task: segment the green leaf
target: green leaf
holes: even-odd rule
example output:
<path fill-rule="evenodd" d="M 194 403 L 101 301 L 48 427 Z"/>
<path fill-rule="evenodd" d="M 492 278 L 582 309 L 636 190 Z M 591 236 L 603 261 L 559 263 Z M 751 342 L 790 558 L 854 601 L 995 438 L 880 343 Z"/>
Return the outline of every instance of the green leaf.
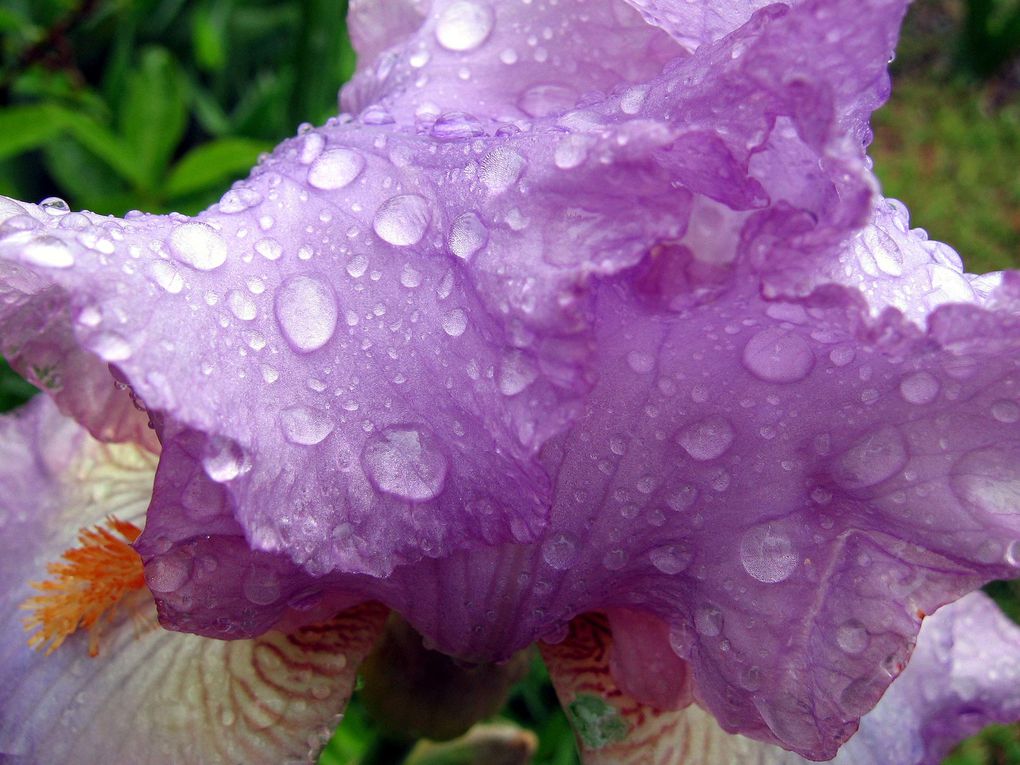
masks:
<path fill-rule="evenodd" d="M 138 177 L 144 189 L 153 190 L 163 176 L 175 149 L 182 138 L 187 122 L 186 96 L 187 88 L 184 74 L 170 53 L 163 48 L 151 47 L 143 51 L 138 68 L 128 77 L 125 94 L 118 117 L 120 130 L 138 168 Z"/>
<path fill-rule="evenodd" d="M 102 125 L 86 115 L 68 113 L 66 117 L 68 131 L 80 145 L 102 160 L 123 179 L 139 187 L 146 186 L 144 170 L 134 156 L 134 152 L 127 142 Z"/>
<path fill-rule="evenodd" d="M 226 187 L 229 181 L 245 176 L 254 164 L 259 154 L 272 148 L 271 143 L 243 138 L 224 138 L 218 139 L 198 147 L 186 154 L 175 166 L 170 173 L 165 191 L 170 198 L 176 198 L 216 186 Z"/>
<path fill-rule="evenodd" d="M 23 106 L 15 106 L 0 110 L 0 159 L 12 156 L 40 147 L 58 135 L 65 127 L 67 122 L 64 110 L 56 105 L 43 103 Z"/>

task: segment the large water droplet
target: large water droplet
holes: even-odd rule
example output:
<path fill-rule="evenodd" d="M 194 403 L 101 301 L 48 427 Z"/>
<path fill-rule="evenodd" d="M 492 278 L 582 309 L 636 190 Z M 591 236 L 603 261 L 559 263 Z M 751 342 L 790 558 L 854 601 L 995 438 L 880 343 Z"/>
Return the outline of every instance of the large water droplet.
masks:
<path fill-rule="evenodd" d="M 777 328 L 771 328 L 762 331 L 753 336 L 744 348 L 742 360 L 745 368 L 760 379 L 767 382 L 790 383 L 800 380 L 807 376 L 814 364 L 814 356 L 808 343 L 799 333 Z"/>
<path fill-rule="evenodd" d="M 173 229 L 169 238 L 170 249 L 177 259 L 197 270 L 206 271 L 216 269 L 225 262 L 228 252 L 226 243 L 213 228 L 203 223 L 189 222 L 180 225 Z"/>
<path fill-rule="evenodd" d="M 562 113 L 570 109 L 576 104 L 578 97 L 578 92 L 570 87 L 557 84 L 538 84 L 529 88 L 522 93 L 517 102 L 517 106 L 526 114 L 533 117 L 544 117 Z"/>
<path fill-rule="evenodd" d="M 719 415 L 712 415 L 704 419 L 689 425 L 682 429 L 678 435 L 677 440 L 681 447 L 695 460 L 704 461 L 715 459 L 723 455 L 730 447 L 734 439 L 734 431 L 729 421 Z"/>
<path fill-rule="evenodd" d="M 905 377 L 900 384 L 900 392 L 905 401 L 912 404 L 921 405 L 932 402 L 938 395 L 940 388 L 940 383 L 933 375 L 925 371 L 919 371 Z"/>
<path fill-rule="evenodd" d="M 219 210 L 224 213 L 231 214 L 235 214 L 249 209 L 262 202 L 262 196 L 257 191 L 247 188 L 231 189 L 224 194 L 219 203 Z"/>
<path fill-rule="evenodd" d="M 836 637 L 837 643 L 844 652 L 851 654 L 858 654 L 866 649 L 870 641 L 870 636 L 863 624 L 856 619 L 849 619 L 837 627 Z"/>
<path fill-rule="evenodd" d="M 474 0 L 459 0 L 447 6 L 440 15 L 436 23 L 435 34 L 438 41 L 444 48 L 453 51 L 467 51 L 478 47 L 487 39 L 492 30 L 495 18 L 492 8 L 485 3 Z"/>
<path fill-rule="evenodd" d="M 520 351 L 513 351 L 504 358 L 499 370 L 498 383 L 501 393 L 507 396 L 513 396 L 522 392 L 537 379 L 538 373 L 530 359 Z"/>
<path fill-rule="evenodd" d="M 281 596 L 281 586 L 279 576 L 274 570 L 264 566 L 255 565 L 250 568 L 243 580 L 242 588 L 245 596 L 251 603 L 258 605 L 266 605 L 276 602 Z"/>
<path fill-rule="evenodd" d="M 320 155 L 309 168 L 308 175 L 308 181 L 312 186 L 324 190 L 335 190 L 345 187 L 358 177 L 365 167 L 365 159 L 359 152 L 344 148 L 335 148 L 327 151 Z"/>
<path fill-rule="evenodd" d="M 467 315 L 464 310 L 457 308 L 446 313 L 443 318 L 442 325 L 444 332 L 451 337 L 460 337 L 466 330 L 468 322 Z"/>
<path fill-rule="evenodd" d="M 374 232 L 384 241 L 394 246 L 413 246 L 421 240 L 431 221 L 431 214 L 426 201 L 423 197 L 413 194 L 395 196 L 382 204 L 377 211 L 373 223 Z"/>
<path fill-rule="evenodd" d="M 70 207 L 66 201 L 58 197 L 47 197 L 38 204 L 46 213 L 52 216 L 61 216 L 70 212 Z"/>
<path fill-rule="evenodd" d="M 227 296 L 227 305 L 235 317 L 244 321 L 251 321 L 256 317 L 257 311 L 255 303 L 248 295 L 241 291 L 237 290 L 232 290 Z"/>
<path fill-rule="evenodd" d="M 798 557 L 789 538 L 782 532 L 775 530 L 770 524 L 749 529 L 744 535 L 740 544 L 740 558 L 745 571 L 756 580 L 766 583 L 777 583 L 785 580 L 793 573 L 798 563 Z"/>
<path fill-rule="evenodd" d="M 22 260 L 40 266 L 52 268 L 68 268 L 74 266 L 74 256 L 70 248 L 61 240 L 55 237 L 43 236 L 31 240 L 20 250 Z"/>
<path fill-rule="evenodd" d="M 193 568 L 193 559 L 179 550 L 172 550 L 167 553 L 159 556 L 149 561 L 145 568 L 146 583 L 152 592 L 161 594 L 174 592 L 188 581 L 191 576 Z"/>
<path fill-rule="evenodd" d="M 578 545 L 571 535 L 564 533 L 555 533 L 544 541 L 542 545 L 542 556 L 546 563 L 551 567 L 558 570 L 566 570 L 570 568 L 577 562 L 579 555 Z"/>
<path fill-rule="evenodd" d="M 686 546 L 678 544 L 670 544 L 653 549 L 649 554 L 649 558 L 652 564 L 661 572 L 668 575 L 675 575 L 686 569 L 693 559 L 693 555 Z"/>
<path fill-rule="evenodd" d="M 833 476 L 839 485 L 848 489 L 858 489 L 873 486 L 897 474 L 904 466 L 908 459 L 906 446 L 900 433 L 896 428 L 889 426 L 876 431 L 857 442 L 838 459 L 834 467 Z"/>
<path fill-rule="evenodd" d="M 306 353 L 322 348 L 333 336 L 338 318 L 338 308 L 335 295 L 330 287 L 315 276 L 294 276 L 285 281 L 276 291 L 275 300 L 276 316 L 283 334 L 294 349 Z"/>
<path fill-rule="evenodd" d="M 507 147 L 497 147 L 482 159 L 479 175 L 481 180 L 490 191 L 497 193 L 505 191 L 513 185 L 520 177 L 526 165 L 524 158 L 515 151 Z"/>
<path fill-rule="evenodd" d="M 363 450 L 362 463 L 367 476 L 379 490 L 399 498 L 412 501 L 428 501 L 439 495 L 443 488 L 448 468 L 448 463 L 435 438 L 425 430 L 414 426 L 391 426 L 370 437 Z"/>
<path fill-rule="evenodd" d="M 991 414 L 994 419 L 1001 423 L 1010 424 L 1020 421 L 1020 407 L 1016 402 L 1009 400 L 1000 400 L 993 403 L 990 409 Z"/>
<path fill-rule="evenodd" d="M 202 458 L 202 465 L 207 475 L 213 480 L 219 483 L 225 483 L 238 477 L 246 469 L 246 461 L 243 453 L 236 443 L 228 439 L 211 442 L 208 446 L 206 455 Z"/>
<path fill-rule="evenodd" d="M 950 478 L 951 489 L 962 502 L 971 509 L 995 515 L 1020 515 L 1020 443 L 1014 441 L 972 451 L 963 456 L 952 468 Z"/>
<path fill-rule="evenodd" d="M 283 410 L 279 416 L 279 423 L 286 439 L 291 443 L 301 445 L 315 445 L 326 439 L 334 430 L 334 422 L 322 412 L 308 407 L 300 406 L 294 406 Z"/>
<path fill-rule="evenodd" d="M 452 224 L 448 241 L 451 252 L 461 259 L 468 260 L 474 256 L 488 241 L 489 233 L 487 229 L 475 213 L 468 212 L 459 216 Z"/>

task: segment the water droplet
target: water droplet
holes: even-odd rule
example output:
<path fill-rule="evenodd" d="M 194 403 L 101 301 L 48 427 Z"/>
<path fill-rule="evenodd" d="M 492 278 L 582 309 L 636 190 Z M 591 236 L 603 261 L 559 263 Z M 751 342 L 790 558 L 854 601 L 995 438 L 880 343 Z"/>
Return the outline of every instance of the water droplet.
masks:
<path fill-rule="evenodd" d="M 1007 545 L 1004 556 L 1007 563 L 1008 564 L 1015 567 L 1020 567 L 1020 540 L 1014 540 Z"/>
<path fill-rule="evenodd" d="M 744 348 L 742 360 L 746 369 L 763 381 L 779 383 L 791 383 L 806 378 L 814 364 L 814 356 L 808 342 L 796 331 L 771 328 L 762 331 L 753 336 Z"/>
<path fill-rule="evenodd" d="M 238 290 L 232 290 L 227 296 L 227 305 L 235 317 L 244 321 L 252 321 L 256 316 L 257 312 L 255 303 L 249 296 Z"/>
<path fill-rule="evenodd" d="M 517 106 L 527 115 L 533 117 L 545 117 L 566 112 L 576 104 L 578 96 L 577 91 L 570 87 L 557 84 L 536 84 L 523 92 L 517 102 Z"/>
<path fill-rule="evenodd" d="M 175 591 L 185 584 L 191 577 L 193 566 L 193 558 L 179 550 L 172 550 L 151 560 L 145 567 L 145 575 L 146 583 L 151 591 L 155 593 L 170 593 Z"/>
<path fill-rule="evenodd" d="M 38 204 L 47 214 L 54 216 L 61 216 L 66 214 L 71 211 L 66 201 L 58 197 L 47 197 Z"/>
<path fill-rule="evenodd" d="M 689 425 L 682 429 L 677 438 L 678 443 L 694 460 L 704 461 L 715 459 L 723 455 L 730 447 L 734 439 L 734 431 L 729 421 L 719 415 L 712 415 L 704 419 Z"/>
<path fill-rule="evenodd" d="M 70 248 L 61 240 L 55 237 L 47 236 L 42 236 L 31 240 L 21 248 L 21 257 L 24 261 L 40 266 L 52 268 L 68 268 L 74 266 L 74 256 Z"/>
<path fill-rule="evenodd" d="M 654 567 L 664 574 L 673 575 L 680 573 L 687 568 L 693 559 L 693 556 L 689 549 L 682 545 L 676 544 L 670 544 L 653 549 L 649 554 L 649 558 Z"/>
<path fill-rule="evenodd" d="M 856 619 L 849 619 L 837 627 L 836 639 L 840 649 L 849 654 L 858 654 L 864 651 L 870 642 L 870 635 L 862 623 Z"/>
<path fill-rule="evenodd" d="M 219 483 L 228 482 L 236 478 L 245 470 L 246 460 L 238 445 L 228 439 L 219 440 L 209 443 L 207 455 L 202 459 L 202 465 L 207 475 L 213 480 Z"/>
<path fill-rule="evenodd" d="M 394 246 L 413 246 L 421 240 L 431 221 L 431 214 L 426 201 L 423 197 L 413 194 L 406 194 L 393 197 L 381 205 L 377 211 L 373 223 L 374 232 L 384 241 Z"/>
<path fill-rule="evenodd" d="M 365 159 L 359 152 L 344 148 L 335 148 L 327 151 L 320 155 L 311 165 L 308 172 L 308 181 L 310 185 L 323 190 L 335 190 L 347 186 L 359 176 L 365 167 Z"/>
<path fill-rule="evenodd" d="M 902 469 L 908 460 L 907 450 L 902 437 L 896 428 L 889 426 L 872 433 L 856 443 L 839 458 L 834 467 L 833 476 L 839 485 L 848 489 L 859 489 L 873 486 L 892 477 Z"/>
<path fill-rule="evenodd" d="M 617 571 L 622 569 L 625 565 L 627 561 L 626 553 L 621 549 L 617 548 L 606 552 L 602 560 L 602 564 L 608 571 Z"/>
<path fill-rule="evenodd" d="M 505 191 L 518 181 L 527 163 L 522 156 L 508 147 L 502 146 L 494 149 L 482 159 L 479 178 L 491 192 L 500 193 Z"/>
<path fill-rule="evenodd" d="M 280 258 L 282 254 L 282 247 L 279 242 L 272 238 L 267 237 L 259 240 L 255 243 L 254 248 L 256 252 L 268 260 L 274 261 Z"/>
<path fill-rule="evenodd" d="M 639 374 L 646 374 L 654 370 L 655 366 L 655 359 L 653 355 L 642 351 L 632 350 L 626 355 L 627 363 L 631 370 Z"/>
<path fill-rule="evenodd" d="M 305 406 L 295 406 L 282 410 L 279 416 L 279 423 L 286 439 L 291 443 L 301 445 L 316 445 L 326 439 L 334 431 L 334 423 L 322 412 Z"/>
<path fill-rule="evenodd" d="M 426 501 L 437 497 L 443 489 L 448 468 L 448 463 L 435 438 L 428 432 L 414 426 L 390 426 L 375 434 L 367 441 L 362 454 L 362 463 L 367 476 L 379 490 L 399 498 L 411 501 Z"/>
<path fill-rule="evenodd" d="M 542 545 L 542 556 L 546 563 L 551 567 L 558 570 L 566 570 L 572 567 L 577 561 L 579 557 L 578 546 L 572 536 L 565 533 L 555 533 L 544 541 Z"/>
<path fill-rule="evenodd" d="M 243 580 L 242 588 L 245 597 L 252 603 L 258 605 L 268 605 L 280 599 L 281 595 L 281 588 L 279 576 L 274 570 L 264 566 L 255 565 L 250 568 Z"/>
<path fill-rule="evenodd" d="M 621 97 L 620 102 L 620 107 L 622 112 L 629 115 L 635 115 L 640 111 L 644 103 L 648 93 L 648 86 L 634 86 L 627 89 Z"/>
<path fill-rule="evenodd" d="M 507 355 L 501 363 L 498 379 L 499 390 L 506 396 L 513 396 L 522 392 L 537 379 L 538 373 L 529 358 L 518 350 Z"/>
<path fill-rule="evenodd" d="M 439 44 L 450 51 L 467 51 L 477 48 L 487 39 L 492 30 L 495 18 L 495 14 L 489 5 L 475 0 L 457 0 L 446 7 L 441 13 L 436 23 L 435 34 Z"/>
<path fill-rule="evenodd" d="M 225 262 L 228 254 L 226 243 L 213 228 L 203 223 L 189 222 L 180 225 L 173 229 L 169 237 L 169 245 L 172 253 L 182 262 L 197 270 L 204 271 L 214 270 Z"/>
<path fill-rule="evenodd" d="M 554 153 L 554 162 L 557 167 L 564 170 L 576 168 L 584 162 L 588 154 L 588 140 L 585 136 L 577 135 L 571 135 L 563 139 L 557 146 Z"/>
<path fill-rule="evenodd" d="M 432 136 L 441 141 L 456 141 L 465 140 L 485 135 L 485 130 L 480 121 L 471 115 L 461 112 L 448 112 L 439 116 L 431 128 L 430 132 Z"/>
<path fill-rule="evenodd" d="M 694 621 L 695 628 L 698 633 L 707 637 L 712 637 L 717 636 L 721 633 L 724 621 L 723 614 L 719 608 L 710 604 L 706 604 L 699 607 L 696 611 Z"/>
<path fill-rule="evenodd" d="M 940 383 L 933 375 L 925 371 L 919 371 L 905 377 L 900 384 L 900 392 L 904 400 L 911 404 L 920 405 L 932 402 L 938 395 L 940 388 Z"/>
<path fill-rule="evenodd" d="M 219 203 L 219 210 L 224 213 L 231 214 L 242 212 L 251 208 L 258 204 L 262 201 L 262 195 L 252 189 L 244 188 L 230 190 L 224 194 Z"/>
<path fill-rule="evenodd" d="M 130 358 L 133 352 L 131 344 L 120 334 L 113 332 L 104 332 L 95 336 L 89 343 L 90 350 L 104 360 L 110 362 L 122 361 Z"/>
<path fill-rule="evenodd" d="M 488 240 L 489 234 L 487 229 L 475 213 L 469 211 L 459 216 L 452 224 L 448 241 L 451 252 L 458 257 L 467 260 L 471 258 L 484 247 Z"/>
<path fill-rule="evenodd" d="M 464 310 L 457 308 L 446 313 L 443 318 L 442 325 L 444 332 L 451 337 L 460 337 L 466 330 L 468 322 L 467 315 Z"/>
<path fill-rule="evenodd" d="M 993 418 L 999 422 L 1006 424 L 1011 424 L 1020 420 L 1020 407 L 1016 402 L 1008 400 L 1000 400 L 993 403 L 991 407 L 991 413 Z"/>
<path fill-rule="evenodd" d="M 743 535 L 740 545 L 740 558 L 745 571 L 756 580 L 766 583 L 778 583 L 788 578 L 797 567 L 798 557 L 788 536 L 767 524 L 749 530 Z"/>
<path fill-rule="evenodd" d="M 299 275 L 289 278 L 276 290 L 275 303 L 276 316 L 284 336 L 295 350 L 306 353 L 322 348 L 333 336 L 338 318 L 338 308 L 335 295 L 330 287 L 316 277 Z"/>
<path fill-rule="evenodd" d="M 421 273 L 408 264 L 405 264 L 400 275 L 400 282 L 403 287 L 410 289 L 416 288 L 421 284 L 422 278 Z"/>
<path fill-rule="evenodd" d="M 956 496 L 969 508 L 995 515 L 1020 515 L 1020 445 L 1014 441 L 1003 444 L 975 450 L 966 454 L 953 466 L 950 476 L 950 486 Z"/>

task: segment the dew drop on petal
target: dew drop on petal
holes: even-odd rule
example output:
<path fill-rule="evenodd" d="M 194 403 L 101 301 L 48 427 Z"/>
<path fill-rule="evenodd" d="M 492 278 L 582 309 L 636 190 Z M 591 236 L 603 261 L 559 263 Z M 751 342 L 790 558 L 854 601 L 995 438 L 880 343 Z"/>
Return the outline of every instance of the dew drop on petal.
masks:
<path fill-rule="evenodd" d="M 442 322 L 442 326 L 445 333 L 452 337 L 460 337 L 466 330 L 468 322 L 467 315 L 464 310 L 457 308 L 447 312 L 444 316 Z"/>
<path fill-rule="evenodd" d="M 43 236 L 34 239 L 25 244 L 20 252 L 23 260 L 29 263 L 40 266 L 59 269 L 72 267 L 74 263 L 74 256 L 70 248 L 61 240 L 55 237 Z"/>
<path fill-rule="evenodd" d="M 304 406 L 292 406 L 281 411 L 279 417 L 279 423 L 287 441 L 294 444 L 307 446 L 319 444 L 329 436 L 334 430 L 334 423 L 323 412 Z"/>
<path fill-rule="evenodd" d="M 238 290 L 232 290 L 227 296 L 227 304 L 233 315 L 237 318 L 244 321 L 252 321 L 256 316 L 257 312 L 255 302 L 246 294 Z"/>
<path fill-rule="evenodd" d="M 1015 441 L 974 450 L 966 454 L 952 467 L 950 475 L 950 486 L 954 494 L 969 508 L 999 516 L 1020 514 L 1020 443 Z"/>
<path fill-rule="evenodd" d="M 798 381 L 806 377 L 814 365 L 814 355 L 806 340 L 797 332 L 775 328 L 771 328 L 759 332 L 750 339 L 744 349 L 742 360 L 746 369 L 763 381 L 779 383 L 790 383 Z"/>
<path fill-rule="evenodd" d="M 431 215 L 427 202 L 423 197 L 413 194 L 397 195 L 383 203 L 376 212 L 373 222 L 374 231 L 384 241 L 395 246 L 413 246 L 421 240 L 431 221 Z"/>
<path fill-rule="evenodd" d="M 840 649 L 849 654 L 859 654 L 866 649 L 870 641 L 869 634 L 863 624 L 856 619 L 849 619 L 838 626 L 836 633 L 836 639 Z"/>
<path fill-rule="evenodd" d="M 281 588 L 279 576 L 275 571 L 267 567 L 256 565 L 251 567 L 244 577 L 242 585 L 244 596 L 252 603 L 256 605 L 268 605 L 280 599 L 281 595 Z"/>
<path fill-rule="evenodd" d="M 175 591 L 187 582 L 192 575 L 193 562 L 192 558 L 177 551 L 172 551 L 154 558 L 145 567 L 146 584 L 153 593 L 170 593 Z"/>
<path fill-rule="evenodd" d="M 479 177 L 483 184 L 491 191 L 495 193 L 504 192 L 518 181 L 526 165 L 525 159 L 515 151 L 505 146 L 501 146 L 494 149 L 482 159 Z"/>
<path fill-rule="evenodd" d="M 291 346 L 297 351 L 307 353 L 321 348 L 332 338 L 337 324 L 338 308 L 335 295 L 329 286 L 316 277 L 300 275 L 289 278 L 277 290 L 275 296 L 275 312 L 281 331 Z"/>
<path fill-rule="evenodd" d="M 506 396 L 513 396 L 522 392 L 537 379 L 538 373 L 530 359 L 518 350 L 507 355 L 501 363 L 498 378 L 498 385 L 502 394 Z"/>
<path fill-rule="evenodd" d="M 693 559 L 693 555 L 685 546 L 677 544 L 670 544 L 653 549 L 649 554 L 649 558 L 652 564 L 661 572 L 668 575 L 675 575 L 686 569 Z"/>
<path fill-rule="evenodd" d="M 149 274 L 156 284 L 170 294 L 178 294 L 184 289 L 185 285 L 184 279 L 178 269 L 169 262 L 161 260 L 151 262 L 148 268 Z"/>
<path fill-rule="evenodd" d="M 219 210 L 224 213 L 231 214 L 235 214 L 249 209 L 262 202 L 262 195 L 252 189 L 244 188 L 232 189 L 224 194 L 219 203 Z"/>
<path fill-rule="evenodd" d="M 560 532 L 554 534 L 543 542 L 541 549 L 543 558 L 548 565 L 557 570 L 566 570 L 572 567 L 577 561 L 579 557 L 579 548 L 573 537 L 568 534 Z"/>
<path fill-rule="evenodd" d="M 436 440 L 430 433 L 416 426 L 390 426 L 371 436 L 363 449 L 362 462 L 366 475 L 380 491 L 408 501 L 426 501 L 437 497 L 443 489 L 448 469 L 448 461 L 440 449 Z"/>
<path fill-rule="evenodd" d="M 220 235 L 211 227 L 203 223 L 189 221 L 174 228 L 169 237 L 169 244 L 171 251 L 177 259 L 197 270 L 208 271 L 216 269 L 226 261 L 228 251 L 226 244 Z"/>
<path fill-rule="evenodd" d="M 238 477 L 245 469 L 245 458 L 239 447 L 232 441 L 226 439 L 220 442 L 210 443 L 207 454 L 202 459 L 203 467 L 207 475 L 214 481 L 218 483 L 225 483 Z"/>
<path fill-rule="evenodd" d="M 911 404 L 922 405 L 934 401 L 940 391 L 940 383 L 933 375 L 925 371 L 919 371 L 904 377 L 900 384 L 900 392 L 904 400 Z"/>
<path fill-rule="evenodd" d="M 756 580 L 766 583 L 777 583 L 785 580 L 793 573 L 798 563 L 798 557 L 789 538 L 769 525 L 765 525 L 750 529 L 743 536 L 740 543 L 740 558 L 745 571 Z"/>
<path fill-rule="evenodd" d="M 696 610 L 694 620 L 695 630 L 701 635 L 708 637 L 718 636 L 722 630 L 724 619 L 722 612 L 719 608 L 711 604 L 706 604 L 701 606 Z"/>
<path fill-rule="evenodd" d="M 640 374 L 646 374 L 652 372 L 655 367 L 655 359 L 653 355 L 642 351 L 633 350 L 628 353 L 626 358 L 628 365 L 633 372 Z"/>
<path fill-rule="evenodd" d="M 729 421 L 720 415 L 713 415 L 684 427 L 677 436 L 677 440 L 681 447 L 695 460 L 704 461 L 715 459 L 725 454 L 732 444 L 734 439 L 734 431 Z"/>
<path fill-rule="evenodd" d="M 1009 400 L 1000 400 L 993 403 L 990 410 L 992 417 L 1000 423 L 1011 424 L 1020 420 L 1020 405 L 1013 401 Z"/>
<path fill-rule="evenodd" d="M 267 260 L 274 261 L 280 258 L 282 254 L 282 247 L 279 242 L 272 238 L 267 237 L 256 242 L 254 246 L 255 251 Z"/>
<path fill-rule="evenodd" d="M 448 244 L 452 253 L 461 259 L 468 260 L 484 247 L 488 240 L 489 234 L 487 229 L 475 213 L 467 212 L 455 219 L 450 230 Z"/>
<path fill-rule="evenodd" d="M 316 188 L 323 190 L 336 190 L 347 186 L 359 176 L 365 167 L 365 160 L 362 154 L 354 150 L 343 148 L 335 148 L 322 153 L 311 165 L 308 172 L 308 183 Z"/>
<path fill-rule="evenodd" d="M 456 0 L 442 11 L 436 23 L 435 34 L 439 44 L 450 51 L 467 51 L 477 48 L 487 39 L 492 30 L 495 18 L 494 12 L 488 4 L 474 0 Z"/>
<path fill-rule="evenodd" d="M 39 207 L 43 209 L 46 213 L 52 216 L 61 216 L 70 212 L 70 207 L 66 201 L 58 197 L 48 197 L 39 202 Z"/>
<path fill-rule="evenodd" d="M 907 448 L 899 431 L 895 427 L 887 426 L 872 433 L 857 442 L 840 457 L 835 464 L 833 474 L 837 483 L 844 488 L 855 489 L 871 487 L 894 476 L 904 467 L 908 459 Z"/>

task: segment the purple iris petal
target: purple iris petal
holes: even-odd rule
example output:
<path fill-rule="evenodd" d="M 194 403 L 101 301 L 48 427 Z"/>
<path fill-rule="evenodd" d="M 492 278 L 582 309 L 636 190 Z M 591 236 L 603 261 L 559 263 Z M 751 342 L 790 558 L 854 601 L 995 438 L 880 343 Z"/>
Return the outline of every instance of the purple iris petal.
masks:
<path fill-rule="evenodd" d="M 660 28 L 620 3 L 514 4 L 458 1 L 353 7 L 352 26 L 363 64 L 342 98 L 347 114 L 285 142 L 215 206 L 197 217 L 131 215 L 124 221 L 4 202 L 0 210 L 0 325 L 6 354 L 100 438 L 145 440 L 150 418 L 163 449 L 140 549 L 165 627 L 220 637 L 250 637 L 312 608 L 376 597 L 401 612 L 441 651 L 481 661 L 504 658 L 587 610 L 642 613 L 626 643 L 645 646 L 660 631 L 689 668 L 694 697 L 725 726 L 817 758 L 831 756 L 906 663 L 922 615 L 992 578 L 1011 575 L 1019 559 L 1018 319 L 1016 279 L 965 276 L 954 253 L 909 231 L 904 211 L 879 198 L 864 155 L 870 113 L 888 94 L 886 67 L 904 5 L 900 0 L 820 0 L 794 5 L 637 3 Z M 682 693 L 641 675 L 641 662 L 621 662 L 627 688 L 663 697 Z"/>

